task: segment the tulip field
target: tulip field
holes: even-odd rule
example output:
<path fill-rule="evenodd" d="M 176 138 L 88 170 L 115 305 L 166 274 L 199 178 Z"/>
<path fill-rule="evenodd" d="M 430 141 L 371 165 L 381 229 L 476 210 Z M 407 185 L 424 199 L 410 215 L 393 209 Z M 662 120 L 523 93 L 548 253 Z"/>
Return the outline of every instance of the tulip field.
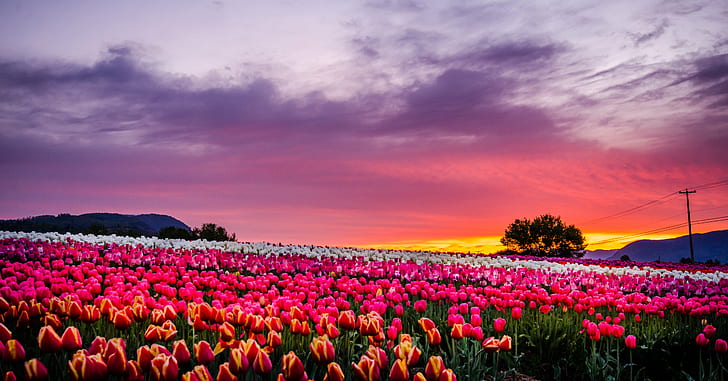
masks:
<path fill-rule="evenodd" d="M 728 375 L 728 267 L 675 264 L 494 256 L 253 243 L 190 241 L 106 236 L 0 232 L 0 369 L 4 380 L 115 380 L 365 381 L 592 380 L 724 380 Z"/>

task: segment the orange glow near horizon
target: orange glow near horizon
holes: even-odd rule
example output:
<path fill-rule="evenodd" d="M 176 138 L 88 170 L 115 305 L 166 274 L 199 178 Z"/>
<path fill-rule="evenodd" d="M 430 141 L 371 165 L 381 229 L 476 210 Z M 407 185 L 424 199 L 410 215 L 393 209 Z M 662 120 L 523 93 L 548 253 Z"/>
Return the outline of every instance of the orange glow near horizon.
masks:
<path fill-rule="evenodd" d="M 447 239 L 394 241 L 390 242 L 353 245 L 355 247 L 364 248 L 421 251 L 493 254 L 506 248 L 500 243 L 501 236 L 478 236 L 476 237 L 463 237 Z M 606 250 L 619 249 L 636 240 L 659 240 L 675 238 L 686 234 L 676 233 L 656 234 L 621 240 L 617 239 L 635 234 L 627 232 L 622 233 L 608 232 L 583 233 L 588 245 L 586 250 Z M 599 243 L 607 240 L 616 240 L 603 243 Z M 593 245 L 589 242 L 598 243 Z"/>

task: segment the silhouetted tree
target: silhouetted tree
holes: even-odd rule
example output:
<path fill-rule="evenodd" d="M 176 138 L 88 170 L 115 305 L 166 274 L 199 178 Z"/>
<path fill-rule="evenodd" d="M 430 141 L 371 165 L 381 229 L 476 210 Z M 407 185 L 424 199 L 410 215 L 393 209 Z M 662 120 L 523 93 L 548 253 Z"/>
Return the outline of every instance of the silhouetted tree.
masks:
<path fill-rule="evenodd" d="M 163 228 L 159 230 L 158 237 L 160 238 L 175 239 L 179 239 L 190 240 L 194 239 L 193 233 L 186 229 L 173 226 L 168 226 Z"/>
<path fill-rule="evenodd" d="M 631 261 L 630 257 L 629 256 L 625 254 L 624 256 L 623 254 L 620 258 L 621 261 Z"/>
<path fill-rule="evenodd" d="M 213 223 L 204 223 L 201 228 L 194 228 L 192 232 L 197 238 L 204 239 L 210 241 L 235 241 L 235 233 L 229 235 L 226 229 Z"/>
<path fill-rule="evenodd" d="M 102 235 L 108 235 L 109 233 L 108 229 L 104 226 L 100 224 L 94 224 L 87 227 L 87 228 L 83 230 L 83 233 L 87 234 Z"/>
<path fill-rule="evenodd" d="M 500 241 L 509 249 L 521 254 L 541 256 L 580 257 L 584 255 L 583 251 L 586 246 L 584 238 L 580 230 L 573 225 L 565 225 L 560 218 L 548 214 L 539 216 L 532 220 L 526 219 L 517 219 L 509 225 Z"/>

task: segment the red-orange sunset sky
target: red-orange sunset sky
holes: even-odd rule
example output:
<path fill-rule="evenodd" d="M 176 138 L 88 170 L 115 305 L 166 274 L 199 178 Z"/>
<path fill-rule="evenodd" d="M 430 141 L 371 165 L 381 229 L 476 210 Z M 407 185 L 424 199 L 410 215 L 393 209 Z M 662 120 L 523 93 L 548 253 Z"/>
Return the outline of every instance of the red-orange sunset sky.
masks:
<path fill-rule="evenodd" d="M 690 199 L 695 232 L 728 229 L 728 1 L 474 1 L 442 2 L 378 0 L 353 2 L 97 1 L 42 2 L 13 0 L 0 2 L 0 220 L 45 214 L 102 212 L 169 214 L 194 227 L 212 221 L 237 234 L 238 240 L 346 246 L 410 248 L 450 251 L 496 252 L 504 229 L 515 219 L 551 213 L 582 229 L 592 249 L 621 247 L 632 239 L 669 237 L 687 234 L 685 197 L 677 191 L 696 188 Z"/>

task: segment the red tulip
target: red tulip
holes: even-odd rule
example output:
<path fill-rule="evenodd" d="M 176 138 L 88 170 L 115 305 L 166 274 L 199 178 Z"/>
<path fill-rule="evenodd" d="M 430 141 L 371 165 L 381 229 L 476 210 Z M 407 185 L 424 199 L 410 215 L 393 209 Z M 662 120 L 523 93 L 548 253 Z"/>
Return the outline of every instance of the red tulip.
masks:
<path fill-rule="evenodd" d="M 325 337 L 316 337 L 310 345 L 311 353 L 315 361 L 321 364 L 325 364 L 329 363 L 333 361 L 335 356 L 335 352 L 333 344 Z"/>
<path fill-rule="evenodd" d="M 355 313 L 349 309 L 345 311 L 341 312 L 338 318 L 338 325 L 344 329 L 353 330 L 357 328 L 358 320 Z"/>
<path fill-rule="evenodd" d="M 173 343 L 172 354 L 177 360 L 179 364 L 185 364 L 189 362 L 191 358 L 191 354 L 184 340 L 178 340 Z"/>
<path fill-rule="evenodd" d="M 703 330 L 704 335 L 709 339 L 713 339 L 716 337 L 717 329 L 712 325 L 706 325 Z"/>
<path fill-rule="evenodd" d="M 613 327 L 612 325 L 612 336 L 616 338 L 620 338 L 623 336 L 625 332 L 625 328 L 622 326 L 618 325 L 614 325 Z"/>
<path fill-rule="evenodd" d="M 213 380 L 208 368 L 204 365 L 198 365 L 193 368 L 192 374 L 194 375 L 194 376 L 196 380 L 201 381 L 211 381 Z"/>
<path fill-rule="evenodd" d="M 218 372 L 216 379 L 216 381 L 237 381 L 238 377 L 230 370 L 229 363 L 225 362 L 227 363 L 220 364 Z"/>
<path fill-rule="evenodd" d="M 230 369 L 233 373 L 237 375 L 241 375 L 246 372 L 249 368 L 249 361 L 242 348 L 233 348 L 230 352 L 230 358 L 229 363 Z"/>
<path fill-rule="evenodd" d="M 459 340 L 463 338 L 465 336 L 463 332 L 463 325 L 461 324 L 454 324 L 451 330 L 450 336 L 454 339 Z"/>
<path fill-rule="evenodd" d="M 445 369 L 441 374 L 439 378 L 438 377 L 438 381 L 457 381 L 455 374 L 451 369 Z"/>
<path fill-rule="evenodd" d="M 6 342 L 5 347 L 5 352 L 3 358 L 6 362 L 12 363 L 24 361 L 26 354 L 24 348 L 20 342 L 14 339 L 11 339 Z"/>
<path fill-rule="evenodd" d="M 274 348 L 276 348 L 282 345 L 282 339 L 280 333 L 277 331 L 270 331 L 268 332 L 267 341 L 268 345 Z"/>
<path fill-rule="evenodd" d="M 128 360 L 126 366 L 126 372 L 124 376 L 124 381 L 144 381 L 144 374 L 138 362 L 134 360 Z"/>
<path fill-rule="evenodd" d="M 505 335 L 499 340 L 498 344 L 500 352 L 501 351 L 510 351 L 512 348 L 512 339 L 509 335 Z"/>
<path fill-rule="evenodd" d="M 413 378 L 413 381 L 427 381 L 427 379 L 425 375 L 421 372 L 417 372 Z"/>
<path fill-rule="evenodd" d="M 0 322 L 0 342 L 6 343 L 4 342 L 6 342 L 12 338 L 12 333 L 4 324 Z"/>
<path fill-rule="evenodd" d="M 152 380 L 157 381 L 172 381 L 177 380 L 179 369 L 177 361 L 172 355 L 159 354 L 151 360 L 151 372 Z"/>
<path fill-rule="evenodd" d="M 14 372 L 12 371 L 8 371 L 4 374 L 3 381 L 17 381 L 17 378 Z M 3 342 L 1 341 L 0 341 L 1 344 Z"/>
<path fill-rule="evenodd" d="M 47 379 L 49 374 L 47 369 L 41 361 L 35 358 L 28 361 L 24 363 L 25 374 L 26 380 L 33 381 L 38 381 Z"/>
<path fill-rule="evenodd" d="M 84 305 L 80 318 L 81 321 L 87 323 L 93 323 L 99 320 L 101 316 L 101 312 L 96 306 L 92 305 Z"/>
<path fill-rule="evenodd" d="M 522 317 L 522 309 L 519 307 L 514 307 L 511 311 L 511 315 L 514 320 L 520 320 Z"/>
<path fill-rule="evenodd" d="M 441 336 L 439 331 L 436 327 L 427 331 L 427 340 L 430 345 L 439 345 L 441 342 Z"/>
<path fill-rule="evenodd" d="M 427 302 L 424 300 L 419 300 L 414 303 L 414 307 L 415 311 L 419 313 L 422 313 L 426 312 L 427 306 Z"/>
<path fill-rule="evenodd" d="M 242 344 L 242 349 L 248 360 L 248 362 L 251 366 L 254 363 L 257 356 L 260 351 L 260 347 L 255 340 L 250 339 Z"/>
<path fill-rule="evenodd" d="M 302 362 L 294 352 L 290 351 L 289 353 L 284 355 L 282 359 L 282 374 L 283 378 L 287 381 L 307 381 L 308 379 L 305 369 Z"/>
<path fill-rule="evenodd" d="M 106 378 L 108 370 L 106 364 L 103 360 L 100 354 L 88 355 L 88 356 L 81 351 L 77 351 L 68 362 L 69 374 L 72 380 L 77 381 L 102 380 Z"/>
<path fill-rule="evenodd" d="M 431 319 L 427 318 L 422 318 L 418 320 L 418 322 L 421 327 L 425 332 L 430 330 L 436 328 L 436 325 Z"/>
<path fill-rule="evenodd" d="M 425 369 L 425 376 L 428 381 L 437 381 L 445 368 L 444 360 L 439 356 L 431 356 L 428 360 Z"/>
<path fill-rule="evenodd" d="M 272 364 L 270 358 L 266 352 L 261 350 L 258 353 L 252 365 L 252 367 L 255 373 L 261 375 L 270 373 L 272 369 Z"/>
<path fill-rule="evenodd" d="M 119 344 L 114 344 L 110 341 L 106 348 L 104 355 L 109 373 L 114 374 L 124 374 L 126 370 L 127 362 L 126 352 L 123 346 Z"/>
<path fill-rule="evenodd" d="M 323 381 L 344 381 L 345 377 L 343 371 L 338 363 L 332 362 L 327 365 L 327 372 L 325 376 Z"/>
<path fill-rule="evenodd" d="M 504 319 L 502 318 L 498 318 L 494 320 L 494 329 L 496 333 L 502 333 L 505 329 L 506 323 L 508 322 Z"/>
<path fill-rule="evenodd" d="M 53 353 L 58 352 L 61 348 L 63 343 L 61 338 L 51 326 L 45 326 L 41 327 L 37 338 L 38 342 L 39 349 L 44 353 Z"/>
<path fill-rule="evenodd" d="M 112 322 L 117 329 L 125 330 L 126 329 L 130 327 L 132 323 L 132 321 L 126 313 L 121 311 L 116 311 L 115 313 L 114 311 Z"/>
<path fill-rule="evenodd" d="M 728 352 L 728 344 L 725 340 L 721 339 L 717 339 L 714 347 L 716 352 L 719 353 L 724 353 Z"/>
<path fill-rule="evenodd" d="M 196 362 L 200 364 L 209 365 L 214 361 L 215 355 L 209 343 L 203 340 L 193 346 L 195 355 Z"/>
<path fill-rule="evenodd" d="M 90 347 L 89 348 L 89 354 L 93 355 L 96 354 L 103 354 L 107 345 L 107 341 L 105 337 L 97 336 L 91 343 Z"/>
<path fill-rule="evenodd" d="M 81 335 L 79 331 L 76 327 L 71 326 L 66 328 L 61 338 L 62 346 L 64 350 L 74 351 L 82 348 L 83 346 Z"/>
<path fill-rule="evenodd" d="M 629 335 L 625 337 L 625 346 L 630 349 L 635 349 L 636 347 L 636 337 L 632 335 Z"/>
<path fill-rule="evenodd" d="M 386 352 L 382 349 L 376 346 L 370 345 L 364 355 L 369 357 L 374 360 L 376 365 L 381 369 L 385 369 L 388 365 L 388 358 Z"/>
<path fill-rule="evenodd" d="M 705 347 L 708 345 L 710 340 L 703 334 L 705 333 L 700 333 L 696 338 L 696 344 L 701 347 Z"/>
<path fill-rule="evenodd" d="M 397 359 L 392 366 L 390 370 L 389 376 L 389 380 L 394 381 L 409 381 L 409 374 L 407 365 L 406 361 L 401 359 Z"/>
<path fill-rule="evenodd" d="M 543 314 L 548 314 L 551 310 L 551 306 L 549 305 L 543 305 L 539 307 L 539 312 Z"/>
<path fill-rule="evenodd" d="M 235 339 L 236 332 L 235 331 L 235 327 L 233 327 L 230 323 L 226 322 L 223 323 L 223 324 L 219 326 L 218 330 L 220 337 L 221 340 L 225 342 L 229 342 Z"/>
<path fill-rule="evenodd" d="M 358 381 L 378 381 L 380 377 L 380 369 L 375 360 L 367 356 L 361 356 L 359 363 L 352 363 L 354 380 Z"/>
<path fill-rule="evenodd" d="M 500 349 L 499 342 L 498 340 L 493 337 L 487 337 L 481 344 L 482 349 L 486 352 L 488 353 L 492 353 L 496 352 Z"/>

